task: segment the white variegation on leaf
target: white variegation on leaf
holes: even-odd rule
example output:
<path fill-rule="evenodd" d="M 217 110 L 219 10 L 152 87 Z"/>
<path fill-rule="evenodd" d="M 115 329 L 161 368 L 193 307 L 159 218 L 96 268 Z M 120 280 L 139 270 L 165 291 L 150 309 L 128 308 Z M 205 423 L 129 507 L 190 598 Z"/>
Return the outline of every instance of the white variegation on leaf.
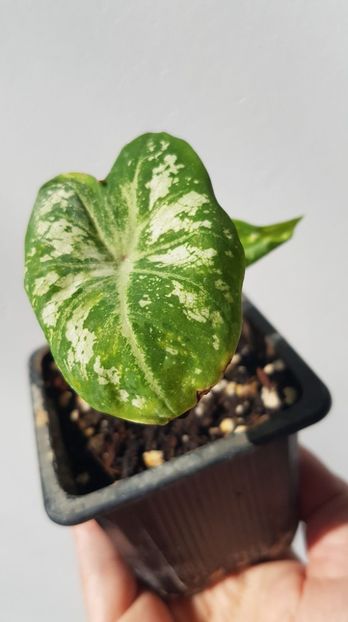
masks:
<path fill-rule="evenodd" d="M 240 334 L 241 316 L 241 288 L 244 272 L 244 253 L 233 223 L 217 202 L 207 173 L 200 159 L 186 142 L 163 133 L 142 135 L 123 149 L 106 180 L 101 182 L 85 174 L 67 174 L 56 177 L 41 188 L 28 227 L 26 238 L 26 290 L 49 343 L 55 360 L 67 381 L 89 404 L 102 411 L 126 419 L 146 423 L 164 423 L 180 415 L 195 405 L 198 394 L 212 386 L 219 378 L 234 352 Z"/>

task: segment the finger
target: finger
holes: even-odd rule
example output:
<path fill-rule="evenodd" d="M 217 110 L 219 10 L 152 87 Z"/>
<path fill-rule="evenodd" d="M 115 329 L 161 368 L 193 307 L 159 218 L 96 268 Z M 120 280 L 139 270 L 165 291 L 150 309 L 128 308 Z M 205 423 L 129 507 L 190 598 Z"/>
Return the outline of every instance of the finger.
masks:
<path fill-rule="evenodd" d="M 137 588 L 135 579 L 125 564 L 121 559 L 105 531 L 94 521 L 90 521 L 72 528 L 74 536 L 78 557 L 85 602 L 90 622 L 115 622 L 131 606 L 136 596 Z"/>
<path fill-rule="evenodd" d="M 348 485 L 341 479 L 335 475 L 314 456 L 307 450 L 302 449 L 301 453 L 300 466 L 300 508 L 301 518 L 306 522 L 306 531 L 309 565 L 308 569 L 311 574 L 323 578 L 335 578 L 348 577 Z"/>
<path fill-rule="evenodd" d="M 119 622 L 173 622 L 173 619 L 166 605 L 162 602 L 160 598 L 150 592 L 143 592 L 135 601 L 125 614 L 120 618 Z"/>
<path fill-rule="evenodd" d="M 348 485 L 341 479 L 335 475 L 315 456 L 307 449 L 301 447 L 300 456 L 300 504 L 301 518 L 306 521 L 318 512 L 322 507 L 331 502 L 334 497 L 343 494 L 348 494 Z"/>

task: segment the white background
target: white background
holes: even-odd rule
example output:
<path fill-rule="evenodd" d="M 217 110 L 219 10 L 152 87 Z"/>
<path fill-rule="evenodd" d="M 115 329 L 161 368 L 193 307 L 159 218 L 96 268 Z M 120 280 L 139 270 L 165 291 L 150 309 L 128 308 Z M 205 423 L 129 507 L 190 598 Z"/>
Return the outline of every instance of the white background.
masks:
<path fill-rule="evenodd" d="M 347 424 L 346 394 L 347 302 L 346 279 L 347 260 L 348 148 L 348 3 L 344 0 L 270 0 L 266 1 L 166 0 L 0 0 L 0 167 L 1 381 L 1 532 L 1 619 L 7 622 L 82 621 L 84 617 L 69 530 L 50 524 L 42 509 L 33 436 L 26 363 L 30 352 L 44 340 L 23 292 L 23 240 L 26 224 L 39 185 L 57 173 L 76 170 L 104 177 L 122 145 L 146 130 L 165 130 L 188 139 L 205 161 L 221 205 L 232 215 L 261 224 L 305 214 L 295 239 L 248 271 L 245 291 L 326 381 L 335 399 L 331 417 L 302 434 L 302 439 L 340 473 L 347 476 Z"/>

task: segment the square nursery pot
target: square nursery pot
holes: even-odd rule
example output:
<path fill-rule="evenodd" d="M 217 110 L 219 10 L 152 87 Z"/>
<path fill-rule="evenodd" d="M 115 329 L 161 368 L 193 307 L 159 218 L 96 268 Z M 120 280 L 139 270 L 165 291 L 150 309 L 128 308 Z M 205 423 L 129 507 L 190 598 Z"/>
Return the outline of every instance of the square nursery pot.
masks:
<path fill-rule="evenodd" d="M 56 406 L 47 394 L 43 377 L 43 360 L 48 351 L 46 346 L 31 356 L 30 366 L 36 434 L 44 502 L 49 517 L 58 524 L 71 525 L 95 518 L 107 532 L 126 561 L 141 580 L 163 596 L 189 594 L 201 590 L 207 583 L 243 566 L 279 556 L 291 542 L 298 524 L 297 494 L 298 468 L 297 431 L 321 419 L 330 409 L 330 395 L 323 383 L 249 301 L 244 301 L 244 315 L 254 330 L 264 337 L 291 372 L 299 388 L 299 401 L 244 433 L 229 435 L 171 460 L 156 468 L 142 472 L 86 494 L 73 493 L 69 463 Z"/>

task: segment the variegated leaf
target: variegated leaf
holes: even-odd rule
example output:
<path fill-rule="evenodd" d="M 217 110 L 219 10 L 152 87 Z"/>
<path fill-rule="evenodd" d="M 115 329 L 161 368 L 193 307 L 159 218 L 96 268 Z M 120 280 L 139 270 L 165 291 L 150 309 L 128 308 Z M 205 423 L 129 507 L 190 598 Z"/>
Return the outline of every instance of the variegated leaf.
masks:
<path fill-rule="evenodd" d="M 163 133 L 143 135 L 126 146 L 120 154 L 106 180 L 101 182 L 86 174 L 67 174 L 56 177 L 41 188 L 28 226 L 26 241 L 26 290 L 49 343 L 56 362 L 68 382 L 86 401 L 99 410 L 120 417 L 145 423 L 164 423 L 182 414 L 197 402 L 197 392 L 204 391 L 217 381 L 234 351 L 239 337 L 241 320 L 241 288 L 244 272 L 244 254 L 234 224 L 216 201 L 208 175 L 200 159 L 186 142 Z"/>
<path fill-rule="evenodd" d="M 246 266 L 251 265 L 291 238 L 298 223 L 302 220 L 302 216 L 294 219 L 264 226 L 258 226 L 239 220 L 234 219 L 234 223 L 245 252 Z"/>

